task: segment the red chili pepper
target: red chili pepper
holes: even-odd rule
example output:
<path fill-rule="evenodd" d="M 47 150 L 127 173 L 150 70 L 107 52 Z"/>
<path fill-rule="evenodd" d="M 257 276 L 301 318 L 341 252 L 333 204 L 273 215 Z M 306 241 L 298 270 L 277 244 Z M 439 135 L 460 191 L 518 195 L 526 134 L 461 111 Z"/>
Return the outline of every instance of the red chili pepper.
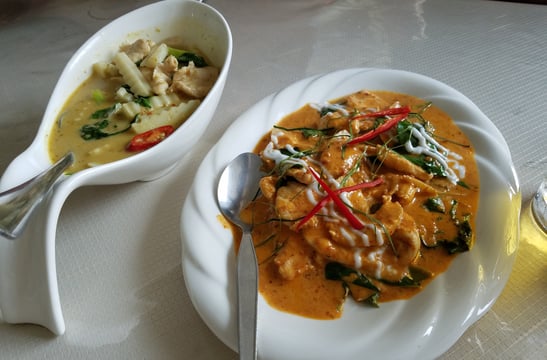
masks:
<path fill-rule="evenodd" d="M 336 194 L 340 194 L 345 192 L 349 192 L 365 188 L 373 187 L 383 183 L 383 178 L 377 178 L 375 180 L 350 186 L 334 190 L 333 190 Z M 321 208 L 325 206 L 330 199 L 330 196 L 326 196 L 318 202 L 310 212 L 303 218 L 299 222 L 296 227 L 297 231 L 307 222 L 315 215 L 319 212 Z"/>
<path fill-rule="evenodd" d="M 297 232 L 306 222 L 307 222 L 318 212 L 319 212 L 322 207 L 326 205 L 326 203 L 330 200 L 330 196 L 326 196 L 318 202 L 310 212 L 303 218 L 299 221 L 296 227 Z"/>
<path fill-rule="evenodd" d="M 309 167 L 309 169 L 312 175 L 332 200 L 348 221 L 355 229 L 360 230 L 365 226 L 361 222 L 350 210 L 339 197 L 320 177 L 313 168 Z"/>
<path fill-rule="evenodd" d="M 170 125 L 165 125 L 145 132 L 137 135 L 133 137 L 129 143 L 126 148 L 129 151 L 133 152 L 145 150 L 157 144 L 163 140 L 168 136 L 174 132 L 174 127 Z"/>
<path fill-rule="evenodd" d="M 363 142 L 372 139 L 382 133 L 387 131 L 393 127 L 399 122 L 406 118 L 410 114 L 406 112 L 399 115 L 389 119 L 375 129 L 354 138 L 346 144 L 351 145 Z"/>
<path fill-rule="evenodd" d="M 409 106 L 403 106 L 405 107 L 391 108 L 375 112 L 365 113 L 367 114 L 360 114 L 355 116 L 350 120 L 358 120 L 366 118 L 376 117 L 380 117 L 396 115 L 402 114 L 406 113 L 406 114 L 410 113 L 411 110 Z"/>

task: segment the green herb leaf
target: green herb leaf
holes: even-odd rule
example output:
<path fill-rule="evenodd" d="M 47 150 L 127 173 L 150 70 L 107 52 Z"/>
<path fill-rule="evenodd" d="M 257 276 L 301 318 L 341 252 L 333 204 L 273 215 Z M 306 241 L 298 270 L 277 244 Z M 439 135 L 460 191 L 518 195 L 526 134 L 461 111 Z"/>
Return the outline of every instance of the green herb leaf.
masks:
<path fill-rule="evenodd" d="M 456 238 L 452 240 L 442 240 L 437 243 L 442 246 L 451 254 L 469 251 L 472 245 L 473 240 L 474 236 L 471 225 L 470 220 L 470 215 L 465 215 L 461 220 L 457 218 L 456 214 L 458 202 L 453 199 L 451 208 L 449 212 L 451 217 L 458 229 L 458 232 Z"/>
<path fill-rule="evenodd" d="M 402 279 L 397 282 L 392 282 L 384 280 L 381 281 L 385 283 L 393 286 L 408 287 L 419 287 L 421 284 L 421 282 L 431 277 L 433 275 L 424 269 L 414 266 L 409 266 L 409 274 L 404 276 Z"/>
<path fill-rule="evenodd" d="M 428 198 L 424 204 L 425 207 L 430 211 L 434 212 L 443 213 L 443 215 L 446 211 L 445 205 L 440 197 L 431 197 L 433 198 Z"/>
<path fill-rule="evenodd" d="M 470 244 L 462 238 L 459 236 L 454 240 L 441 240 L 437 243 L 447 250 L 449 254 L 454 254 L 464 252 L 466 252 L 470 250 Z"/>
<path fill-rule="evenodd" d="M 458 233 L 457 238 L 453 241 L 443 241 L 442 244 L 447 250 L 451 254 L 469 251 L 472 244 L 473 238 L 473 234 L 469 219 L 469 216 L 465 216 L 462 220 L 457 222 L 458 229 Z"/>
<path fill-rule="evenodd" d="M 463 187 L 467 189 L 471 189 L 471 188 L 468 184 L 461 180 L 457 181 L 457 183 L 458 185 Z"/>
<path fill-rule="evenodd" d="M 339 280 L 347 283 L 350 277 L 351 279 L 349 283 L 370 289 L 379 292 L 379 289 L 374 285 L 370 279 L 363 274 L 357 271 L 339 263 L 335 262 L 331 262 L 326 265 L 325 270 L 325 275 L 328 280 Z"/>
<path fill-rule="evenodd" d="M 194 66 L 199 68 L 201 67 L 205 67 L 208 65 L 204 58 L 194 53 L 189 52 L 185 52 L 178 56 L 177 59 L 180 67 L 181 66 L 188 66 L 189 63 L 192 62 L 194 63 Z"/>
<path fill-rule="evenodd" d="M 339 110 L 336 107 L 332 106 L 323 106 L 320 111 L 320 116 L 322 117 L 330 113 L 333 113 Z"/>
<path fill-rule="evenodd" d="M 321 136 L 326 135 L 331 132 L 333 128 L 317 129 L 304 127 L 292 128 L 287 128 L 275 125 L 274 124 L 274 128 L 279 129 L 285 131 L 298 131 L 302 132 L 303 136 L 307 138 L 313 136 Z"/>
<path fill-rule="evenodd" d="M 152 108 L 149 97 L 140 96 L 136 96 L 134 100 L 134 102 L 146 108 Z"/>
<path fill-rule="evenodd" d="M 105 119 L 90 125 L 83 125 L 80 129 L 80 136 L 85 140 L 99 139 L 108 136 L 108 134 L 102 131 L 110 122 L 106 119 Z"/>
<path fill-rule="evenodd" d="M 109 119 L 104 119 L 95 123 L 83 125 L 80 129 L 80 136 L 85 140 L 94 140 L 122 133 L 130 129 L 131 125 L 119 131 L 111 132 L 107 132 L 103 131 L 109 124 Z"/>
<path fill-rule="evenodd" d="M 121 108 L 121 104 L 120 103 L 116 103 L 110 107 L 98 110 L 94 112 L 91 116 L 92 119 L 105 119 L 117 111 Z"/>
<path fill-rule="evenodd" d="M 412 131 L 413 126 L 411 122 L 407 120 L 403 120 L 398 123 L 397 124 L 396 128 L 397 132 L 397 139 L 400 144 L 404 144 L 409 141 L 412 141 L 411 131 Z"/>
<path fill-rule="evenodd" d="M 379 306 L 378 300 L 381 293 L 377 292 L 373 294 L 368 298 L 363 301 L 363 302 L 367 303 L 372 306 L 378 308 Z"/>
<path fill-rule="evenodd" d="M 442 177 L 446 177 L 447 175 L 445 168 L 440 164 L 436 161 L 424 155 L 417 156 L 413 155 L 402 154 L 405 158 L 424 169 L 426 171 L 434 175 Z"/>
<path fill-rule="evenodd" d="M 454 200 L 452 200 L 451 203 L 450 211 L 449 212 L 450 216 L 453 221 L 457 222 L 457 218 L 456 216 L 458 205 L 458 201 Z"/>
<path fill-rule="evenodd" d="M 192 52 L 186 50 L 168 47 L 168 54 L 174 56 L 177 60 L 179 64 L 179 67 L 188 65 L 190 61 L 193 61 L 196 67 L 204 67 L 208 65 L 204 58 Z"/>

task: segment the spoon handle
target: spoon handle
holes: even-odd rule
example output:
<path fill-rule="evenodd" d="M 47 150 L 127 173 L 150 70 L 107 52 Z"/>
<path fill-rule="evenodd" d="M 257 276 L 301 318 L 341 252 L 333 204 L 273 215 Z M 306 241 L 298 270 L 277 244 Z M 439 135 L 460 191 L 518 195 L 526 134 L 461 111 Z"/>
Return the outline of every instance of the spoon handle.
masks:
<path fill-rule="evenodd" d="M 238 309 L 239 352 L 239 360 L 254 360 L 257 356 L 256 344 L 257 322 L 258 266 L 254 246 L 250 232 L 244 229 L 238 253 L 237 263 Z"/>

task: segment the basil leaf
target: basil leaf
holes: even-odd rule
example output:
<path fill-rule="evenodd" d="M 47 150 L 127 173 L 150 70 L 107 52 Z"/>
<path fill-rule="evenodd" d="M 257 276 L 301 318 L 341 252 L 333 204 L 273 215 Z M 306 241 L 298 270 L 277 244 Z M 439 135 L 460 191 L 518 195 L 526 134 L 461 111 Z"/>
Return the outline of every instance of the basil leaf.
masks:
<path fill-rule="evenodd" d="M 337 107 L 325 106 L 321 108 L 320 113 L 320 117 L 322 117 L 330 113 L 332 113 L 338 111 Z"/>
<path fill-rule="evenodd" d="M 404 157 L 413 163 L 419 166 L 429 173 L 438 176 L 442 177 L 446 177 L 447 175 L 445 168 L 436 161 L 431 159 L 424 155 L 416 156 L 403 154 Z"/>
<path fill-rule="evenodd" d="M 411 122 L 407 120 L 403 120 L 398 123 L 396 128 L 397 132 L 397 139 L 400 144 L 404 144 L 409 141 L 413 140 L 411 133 L 413 126 Z M 413 145 L 417 145 L 415 144 L 413 143 Z"/>
<path fill-rule="evenodd" d="M 451 241 L 444 241 L 440 244 L 451 254 L 469 251 L 471 247 L 473 239 L 473 233 L 471 225 L 470 226 L 469 216 L 465 216 L 463 219 L 457 222 L 458 230 L 458 234 L 455 240 Z"/>
<path fill-rule="evenodd" d="M 431 273 L 421 268 L 414 266 L 409 266 L 409 274 L 404 276 L 402 279 L 397 282 L 391 282 L 384 280 L 381 281 L 390 285 L 404 287 L 419 287 L 422 281 L 428 279 L 433 275 Z"/>
<path fill-rule="evenodd" d="M 107 132 L 103 131 L 109 124 L 109 119 L 104 119 L 93 124 L 89 124 L 83 125 L 80 129 L 80 136 L 85 140 L 94 140 L 122 133 L 130 129 L 131 125 L 121 130 L 113 132 Z"/>
<path fill-rule="evenodd" d="M 80 129 L 80 136 L 85 140 L 99 139 L 108 136 L 108 134 L 102 131 L 110 122 L 106 119 L 90 125 L 83 125 Z"/>
<path fill-rule="evenodd" d="M 193 62 L 195 67 L 205 67 L 208 65 L 204 58 L 194 53 L 190 52 L 183 52 L 182 54 L 176 57 L 179 64 L 179 66 L 188 66 L 189 62 Z"/>
<path fill-rule="evenodd" d="M 134 100 L 134 102 L 146 108 L 152 108 L 152 106 L 150 102 L 149 97 L 137 96 L 136 96 Z"/>
<path fill-rule="evenodd" d="M 375 307 L 379 307 L 378 299 L 379 299 L 380 294 L 381 293 L 377 292 L 373 294 L 368 298 L 363 301 L 363 302 L 367 303 L 372 306 Z"/>
<path fill-rule="evenodd" d="M 287 128 L 275 125 L 274 124 L 274 128 L 279 129 L 285 131 L 298 131 L 302 132 L 303 136 L 307 138 L 311 137 L 312 136 L 320 136 L 327 135 L 334 128 L 318 129 L 304 127 L 292 128 Z"/>
<path fill-rule="evenodd" d="M 121 104 L 120 103 L 116 103 L 110 107 L 98 110 L 93 113 L 92 112 L 91 118 L 94 119 L 105 119 L 117 111 L 121 108 Z"/>
<path fill-rule="evenodd" d="M 428 198 L 424 204 L 425 207 L 430 211 L 434 212 L 443 213 L 443 215 L 446 211 L 445 205 L 440 197 L 434 197 L 432 198 Z"/>
<path fill-rule="evenodd" d="M 457 183 L 458 185 L 463 187 L 467 189 L 471 189 L 471 187 L 465 182 L 461 180 L 457 181 Z"/>
<path fill-rule="evenodd" d="M 457 227 L 458 231 L 456 238 L 452 240 L 442 240 L 437 243 L 442 246 L 451 254 L 469 251 L 472 245 L 474 236 L 470 221 L 470 215 L 465 215 L 461 220 L 456 217 L 456 214 L 458 202 L 453 199 L 450 211 L 449 211 L 451 218 L 454 222 Z"/>
<path fill-rule="evenodd" d="M 328 280 L 337 280 L 367 288 L 375 291 L 379 292 L 379 289 L 374 285 L 370 279 L 363 274 L 357 271 L 339 263 L 335 262 L 331 262 L 326 265 L 325 270 L 325 275 Z"/>

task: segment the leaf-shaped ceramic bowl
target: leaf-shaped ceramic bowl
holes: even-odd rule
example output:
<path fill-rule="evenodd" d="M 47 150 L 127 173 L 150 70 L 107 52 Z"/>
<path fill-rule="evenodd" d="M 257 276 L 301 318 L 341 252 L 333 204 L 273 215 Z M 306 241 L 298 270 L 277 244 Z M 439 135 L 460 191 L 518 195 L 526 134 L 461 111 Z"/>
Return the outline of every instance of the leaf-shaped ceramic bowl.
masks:
<path fill-rule="evenodd" d="M 120 45 L 142 38 L 158 41 L 174 36 L 184 36 L 185 42 L 200 49 L 214 65 L 221 69 L 217 82 L 192 115 L 173 134 L 151 149 L 125 159 L 81 171 L 69 176 L 64 175 L 48 198 L 37 207 L 21 237 L 14 240 L 0 237 L 0 312 L 4 321 L 11 323 L 31 323 L 45 326 L 56 334 L 63 334 L 65 328 L 58 291 L 55 258 L 55 237 L 58 217 L 62 206 L 69 194 L 79 187 L 86 185 L 117 184 L 157 178 L 168 171 L 195 145 L 209 125 L 223 91 L 232 55 L 232 38 L 229 26 L 221 14 L 209 5 L 189 0 L 165 0 L 135 10 L 111 22 L 86 41 L 70 60 L 62 73 L 52 94 L 37 134 L 32 144 L 9 165 L 0 181 L 0 192 L 9 189 L 30 179 L 49 167 L 52 162 L 48 154 L 48 135 L 65 102 L 80 84 L 90 76 L 93 63 L 100 61 L 110 61 Z"/>

